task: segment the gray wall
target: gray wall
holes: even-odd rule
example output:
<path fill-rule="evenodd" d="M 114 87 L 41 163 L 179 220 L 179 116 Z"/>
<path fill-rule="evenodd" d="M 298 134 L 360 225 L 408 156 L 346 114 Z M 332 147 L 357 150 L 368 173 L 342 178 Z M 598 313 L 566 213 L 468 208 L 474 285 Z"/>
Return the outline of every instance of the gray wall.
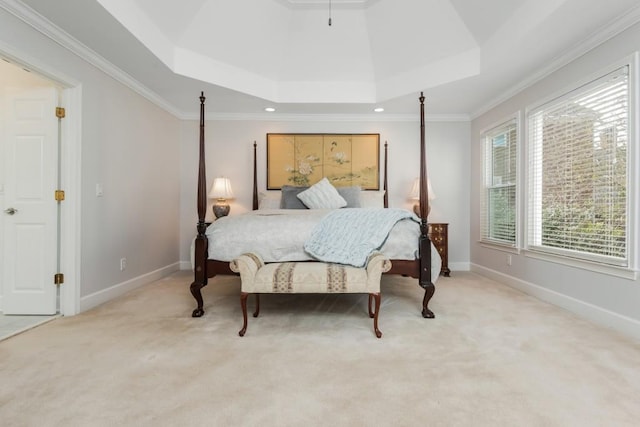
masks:
<path fill-rule="evenodd" d="M 180 186 L 179 159 L 180 153 L 180 121 L 168 113 L 88 63 L 4 10 L 0 8 L 0 51 L 3 46 L 46 65 L 50 69 L 80 83 L 82 88 L 81 175 L 81 265 L 80 296 L 88 303 L 82 304 L 84 309 L 116 294 L 108 292 L 116 289 L 127 289 L 127 284 L 157 270 L 177 267 L 179 258 L 179 218 Z M 104 197 L 97 198 L 95 187 L 98 182 L 104 187 Z M 119 259 L 127 257 L 127 269 L 121 273 Z M 78 197 L 73 194 L 67 194 L 67 198 Z"/>
<path fill-rule="evenodd" d="M 82 89 L 81 174 L 81 230 L 80 293 L 82 309 L 88 308 L 130 288 L 132 283 L 140 284 L 153 272 L 170 268 L 183 260 L 183 266 L 189 264 L 189 245 L 195 233 L 198 124 L 194 121 L 181 121 L 7 12 L 0 8 L 0 49 L 4 46 L 29 58 L 80 84 Z M 311 120 L 305 121 L 207 121 L 207 145 L 208 187 L 216 175 L 230 176 L 237 198 L 233 201 L 232 215 L 251 208 L 252 140 L 260 142 L 259 167 L 260 187 L 264 189 L 265 165 L 265 135 L 269 132 L 331 132 L 380 133 L 382 141 L 388 140 L 390 145 L 389 172 L 390 206 L 411 208 L 411 203 L 407 198 L 412 182 L 419 172 L 419 122 L 328 122 Z M 469 198 L 469 122 L 427 122 L 427 141 L 430 175 L 437 198 L 433 203 L 431 222 L 450 222 L 450 265 L 454 270 L 469 268 L 468 217 L 467 202 Z M 127 257 L 127 269 L 121 273 L 118 261 L 123 257 Z M 102 184 L 104 197 L 96 197 L 96 184 Z"/>
<path fill-rule="evenodd" d="M 485 247 L 478 243 L 480 234 L 480 187 L 482 180 L 482 153 L 481 132 L 511 114 L 520 111 L 524 119 L 526 107 L 557 95 L 607 68 L 640 48 L 640 25 L 635 25 L 509 99 L 472 121 L 471 132 L 471 178 L 471 226 L 470 241 L 472 269 L 502 280 L 546 300 L 564 307 L 598 322 L 614 327 L 640 337 L 640 280 L 626 279 L 529 257 L 523 253 L 512 255 L 512 266 L 507 265 L 505 252 Z M 628 221 L 636 223 L 635 232 L 638 233 L 637 217 L 630 217 Z M 636 139 L 629 142 L 636 147 L 638 143 Z M 638 170 L 637 157 L 633 167 Z"/>
<path fill-rule="evenodd" d="M 230 178 L 236 199 L 231 202 L 231 215 L 251 209 L 253 159 L 253 140 L 258 142 L 258 190 L 264 190 L 266 186 L 266 134 L 278 132 L 287 133 L 380 133 L 382 156 L 384 140 L 388 141 L 389 147 L 389 206 L 412 209 L 412 202 L 407 198 L 413 181 L 419 174 L 419 120 L 406 122 L 347 122 L 305 121 L 277 122 L 273 121 L 206 121 L 207 190 L 215 177 L 223 175 Z M 426 125 L 427 165 L 436 199 L 432 203 L 430 222 L 449 222 L 449 262 L 451 270 L 469 270 L 469 214 L 468 210 L 470 157 L 468 148 L 469 134 L 469 122 L 435 122 L 428 121 Z M 196 193 L 198 150 L 198 122 L 183 122 L 181 137 L 182 198 L 181 205 L 181 247 L 180 254 L 184 269 L 189 259 L 189 250 L 197 222 Z M 207 216 L 212 217 L 211 209 L 207 208 Z M 416 110 L 420 106 L 416 99 Z"/>

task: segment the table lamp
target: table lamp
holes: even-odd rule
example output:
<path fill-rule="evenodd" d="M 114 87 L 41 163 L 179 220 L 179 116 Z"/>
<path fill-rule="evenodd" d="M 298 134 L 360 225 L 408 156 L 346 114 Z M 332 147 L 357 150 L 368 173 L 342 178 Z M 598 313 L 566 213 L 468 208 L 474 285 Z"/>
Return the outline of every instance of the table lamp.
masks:
<path fill-rule="evenodd" d="M 409 198 L 418 202 L 413 206 L 413 210 L 416 215 L 420 216 L 420 208 L 419 204 L 420 194 L 420 179 L 416 178 L 413 183 Z M 435 195 L 432 189 L 430 179 L 427 178 L 428 205 L 428 209 L 427 214 L 428 215 L 431 209 L 431 201 L 435 199 Z"/>
<path fill-rule="evenodd" d="M 218 218 L 229 215 L 230 207 L 226 200 L 234 198 L 229 179 L 224 177 L 219 177 L 214 180 L 213 185 L 209 194 L 209 197 L 216 200 L 212 207 L 215 217 Z"/>

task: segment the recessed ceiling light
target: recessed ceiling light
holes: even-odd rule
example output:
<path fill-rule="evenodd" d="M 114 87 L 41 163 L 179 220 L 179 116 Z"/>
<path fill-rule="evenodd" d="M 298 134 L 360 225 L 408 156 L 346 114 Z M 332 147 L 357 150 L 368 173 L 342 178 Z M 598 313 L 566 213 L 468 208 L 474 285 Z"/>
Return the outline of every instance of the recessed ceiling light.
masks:
<path fill-rule="evenodd" d="M 380 107 L 378 107 L 374 109 L 374 112 L 383 112 L 384 110 L 384 108 Z"/>
<path fill-rule="evenodd" d="M 273 107 L 267 107 L 263 109 L 267 112 L 274 112 L 277 110 Z"/>

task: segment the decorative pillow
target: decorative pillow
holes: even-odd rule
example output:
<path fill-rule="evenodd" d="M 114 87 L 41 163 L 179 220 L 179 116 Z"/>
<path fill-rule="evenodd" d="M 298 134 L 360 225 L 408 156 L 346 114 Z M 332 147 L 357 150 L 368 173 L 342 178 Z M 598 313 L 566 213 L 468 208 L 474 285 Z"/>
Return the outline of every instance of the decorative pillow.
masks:
<path fill-rule="evenodd" d="M 344 198 L 347 203 L 346 208 L 357 208 L 361 207 L 360 195 L 361 191 L 361 186 L 352 186 L 350 187 L 336 187 L 339 194 Z"/>
<path fill-rule="evenodd" d="M 258 209 L 262 210 L 263 209 L 279 209 L 281 202 L 281 191 L 268 191 L 266 192 L 260 192 L 258 196 L 259 196 L 258 201 Z"/>
<path fill-rule="evenodd" d="M 338 192 L 326 177 L 308 189 L 299 193 L 297 196 L 309 209 L 335 209 L 344 207 L 348 204 L 343 197 Z"/>
<path fill-rule="evenodd" d="M 298 194 L 308 189 L 310 187 L 300 187 L 290 186 L 284 185 L 281 192 L 282 193 L 280 207 L 282 209 L 307 209 L 307 206 L 299 199 L 297 197 Z"/>
<path fill-rule="evenodd" d="M 365 190 L 361 192 L 360 198 L 361 208 L 384 208 L 384 197 L 385 191 L 383 190 L 377 191 Z"/>

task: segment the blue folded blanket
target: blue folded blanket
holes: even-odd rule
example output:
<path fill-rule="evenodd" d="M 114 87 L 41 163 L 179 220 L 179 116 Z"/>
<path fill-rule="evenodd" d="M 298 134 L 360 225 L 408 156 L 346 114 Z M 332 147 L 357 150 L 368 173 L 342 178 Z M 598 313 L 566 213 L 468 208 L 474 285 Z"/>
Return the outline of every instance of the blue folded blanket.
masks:
<path fill-rule="evenodd" d="M 364 267 L 369 255 L 374 251 L 380 249 L 385 242 L 393 226 L 400 220 L 407 219 L 417 221 L 417 217 L 407 210 L 401 209 L 356 208 L 352 209 L 341 209 L 333 211 L 323 218 L 313 229 L 310 237 L 304 244 L 305 251 L 313 257 L 321 261 L 351 265 L 357 267 Z"/>

